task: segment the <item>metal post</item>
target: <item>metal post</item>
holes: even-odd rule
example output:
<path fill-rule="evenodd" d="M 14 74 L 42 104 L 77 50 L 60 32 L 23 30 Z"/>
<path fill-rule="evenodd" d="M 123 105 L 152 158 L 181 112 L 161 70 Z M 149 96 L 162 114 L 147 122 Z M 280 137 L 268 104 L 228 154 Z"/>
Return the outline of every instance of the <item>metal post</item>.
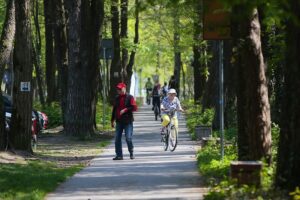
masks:
<path fill-rule="evenodd" d="M 141 76 L 142 72 L 142 69 L 139 69 L 139 71 L 140 77 L 139 75 L 140 85 L 139 83 L 140 87 L 140 99 L 142 100 L 142 74 Z M 143 103 L 144 102 L 142 102 L 142 103 Z"/>
<path fill-rule="evenodd" d="M 103 117 L 102 115 L 103 121 L 103 130 L 105 130 L 105 110 L 106 94 L 106 86 L 105 82 L 106 83 L 105 79 L 106 75 L 105 76 L 106 64 L 106 48 L 103 48 L 103 57 L 104 63 L 103 67 L 104 65 L 103 69 L 104 68 L 103 72 L 102 83 L 103 100 Z"/>
<path fill-rule="evenodd" d="M 224 80 L 223 73 L 223 42 L 221 39 L 219 42 L 219 99 L 220 97 L 219 102 L 220 122 L 220 126 L 221 144 L 221 158 L 223 161 L 224 155 L 224 103 L 223 84 Z"/>

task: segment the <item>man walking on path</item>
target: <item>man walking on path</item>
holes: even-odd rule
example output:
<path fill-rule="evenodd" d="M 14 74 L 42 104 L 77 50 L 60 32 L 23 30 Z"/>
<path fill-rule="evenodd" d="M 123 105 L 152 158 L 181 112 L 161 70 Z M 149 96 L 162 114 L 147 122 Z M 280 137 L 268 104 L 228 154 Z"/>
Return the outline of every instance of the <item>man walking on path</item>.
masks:
<path fill-rule="evenodd" d="M 135 160 L 125 159 L 121 161 L 112 161 L 111 159 L 115 154 L 115 147 L 114 143 L 106 147 L 100 155 L 91 161 L 90 165 L 80 171 L 58 187 L 55 191 L 48 194 L 45 199 L 50 200 L 85 200 L 89 199 L 94 200 L 161 200 L 171 200 L 175 199 L 186 200 L 201 200 L 207 192 L 207 188 L 203 185 L 202 178 L 197 169 L 197 161 L 195 155 L 198 148 L 197 142 L 191 140 L 185 124 L 185 119 L 181 114 L 178 126 L 180 130 L 178 146 L 174 152 L 164 151 L 159 132 L 160 132 L 161 122 L 153 120 L 153 112 L 149 106 L 139 106 L 138 112 L 134 113 L 135 120 L 134 125 L 135 135 L 134 140 Z"/>
<path fill-rule="evenodd" d="M 116 156 L 112 159 L 115 160 L 123 160 L 122 143 L 122 136 L 123 130 L 125 131 L 125 135 L 129 153 L 130 153 L 130 159 L 134 159 L 133 150 L 134 149 L 132 140 L 133 130 L 133 112 L 137 110 L 137 105 L 132 95 L 126 94 L 126 85 L 123 83 L 119 83 L 116 87 L 118 94 L 115 101 L 113 108 L 111 121 L 111 125 L 114 129 L 115 125 L 115 121 L 116 123 L 115 138 L 115 150 Z"/>

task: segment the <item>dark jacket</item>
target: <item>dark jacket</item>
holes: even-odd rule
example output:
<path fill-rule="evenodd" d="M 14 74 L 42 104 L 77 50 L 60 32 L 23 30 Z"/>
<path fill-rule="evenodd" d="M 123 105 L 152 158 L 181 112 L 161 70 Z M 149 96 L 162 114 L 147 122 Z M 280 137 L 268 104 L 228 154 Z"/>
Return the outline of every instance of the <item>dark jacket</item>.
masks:
<path fill-rule="evenodd" d="M 134 99 L 132 95 L 128 94 L 126 94 L 125 101 L 125 106 L 127 109 L 127 111 L 123 114 L 122 114 L 120 119 L 117 118 L 117 108 L 119 107 L 120 101 L 120 96 L 118 95 L 115 100 L 115 105 L 114 103 L 112 114 L 111 121 L 114 121 L 124 123 L 129 123 L 134 121 L 133 114 L 133 112 L 137 110 L 137 106 Z"/>

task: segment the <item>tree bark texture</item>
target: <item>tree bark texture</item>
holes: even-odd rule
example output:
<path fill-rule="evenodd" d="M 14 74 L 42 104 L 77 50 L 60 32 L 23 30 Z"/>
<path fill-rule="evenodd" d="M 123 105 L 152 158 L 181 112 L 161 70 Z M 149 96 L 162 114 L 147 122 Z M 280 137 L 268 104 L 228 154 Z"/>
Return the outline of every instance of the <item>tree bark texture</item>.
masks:
<path fill-rule="evenodd" d="M 299 132 L 300 116 L 300 89 L 299 91 L 300 83 L 300 58 L 299 54 L 300 50 L 300 27 L 299 25 L 300 15 L 299 11 L 300 7 L 300 2 L 290 0 L 289 3 L 290 7 L 285 9 L 292 15 L 287 19 L 286 36 L 286 65 L 283 70 L 284 74 L 284 86 L 281 111 L 282 111 L 280 126 L 280 136 L 278 153 L 278 157 L 276 179 L 276 185 L 284 189 L 287 189 L 291 191 L 295 191 L 295 188 L 300 184 L 300 157 L 299 153 L 300 149 L 300 136 Z"/>
<path fill-rule="evenodd" d="M 13 104 L 11 124 L 11 147 L 18 150 L 24 150 L 32 153 L 31 143 L 32 131 L 31 132 L 32 116 L 32 91 L 29 86 L 30 91 L 21 91 L 21 82 L 30 83 L 32 88 L 32 52 L 31 29 L 30 4 L 30 0 L 19 0 L 15 2 L 16 12 L 16 31 L 14 53 L 14 73 L 13 96 Z"/>
<path fill-rule="evenodd" d="M 110 85 L 109 100 L 110 104 L 114 104 L 113 103 L 117 94 L 117 92 L 115 88 L 117 84 L 121 81 L 122 81 L 121 76 L 121 71 L 122 65 L 121 67 L 120 47 L 120 42 L 119 23 L 119 12 L 118 8 L 119 0 L 112 0 L 111 11 L 112 16 L 111 21 L 112 35 L 114 46 L 113 53 L 114 51 L 114 56 L 112 60 L 110 71 Z"/>
<path fill-rule="evenodd" d="M 179 26 L 180 21 L 179 18 L 178 12 L 177 9 L 179 8 L 174 8 L 173 14 L 174 14 L 174 51 L 174 74 L 176 82 L 176 87 L 173 89 L 176 89 L 177 93 L 177 97 L 181 96 L 180 95 L 180 81 L 181 63 L 182 65 L 181 58 L 181 54 L 179 46 L 180 39 Z"/>
<path fill-rule="evenodd" d="M 121 17 L 120 22 L 121 20 L 121 25 L 120 36 L 121 40 L 126 41 L 128 38 L 128 0 L 121 0 Z M 122 80 L 124 83 L 128 82 L 127 70 L 128 56 L 128 50 L 126 46 L 124 48 L 124 46 L 121 48 L 122 56 L 121 62 L 122 66 L 122 74 L 121 72 Z"/>
<path fill-rule="evenodd" d="M 6 14 L 0 41 L 0 77 L 3 77 L 4 69 L 6 65 L 9 61 L 13 46 L 13 42 L 15 35 L 15 4 L 14 0 L 10 0 L 7 5 Z M 0 104 L 1 113 L 0 118 L 0 150 L 2 150 L 5 148 L 8 141 L 6 140 L 5 127 L 5 117 L 3 108 L 2 93 L 2 89 L 0 92 L 0 99 L 1 97 Z"/>
<path fill-rule="evenodd" d="M 53 34 L 54 28 L 54 20 L 53 9 L 54 5 L 52 0 L 44 0 L 44 6 L 45 24 L 45 28 L 46 48 L 46 54 L 45 52 L 46 60 L 46 74 L 47 94 L 47 103 L 49 104 L 54 101 L 56 100 L 56 76 L 55 78 L 56 66 L 54 52 L 54 32 Z"/>
<path fill-rule="evenodd" d="M 238 66 L 237 73 L 238 78 L 237 83 L 238 90 L 237 94 L 238 116 L 238 156 L 239 160 L 257 160 L 266 159 L 269 163 L 271 160 L 271 132 L 270 109 L 268 95 L 268 91 L 265 73 L 265 67 L 262 52 L 260 34 L 260 26 L 257 9 L 250 10 L 239 8 L 241 12 L 248 13 L 241 18 L 239 30 L 240 31 L 239 46 L 238 53 L 240 53 L 241 61 Z"/>
<path fill-rule="evenodd" d="M 63 120 L 63 127 L 65 127 L 65 121 L 66 115 L 65 117 L 66 112 L 68 84 L 68 52 L 67 47 L 68 49 L 66 30 L 65 10 L 64 7 L 63 0 L 54 0 L 54 15 L 55 19 L 54 32 L 54 48 L 56 59 L 59 81 L 58 79 L 59 87 L 59 91 Z"/>
<path fill-rule="evenodd" d="M 202 24 L 201 15 L 201 11 L 202 7 L 200 2 L 197 2 L 196 8 L 195 13 L 196 11 L 196 15 L 194 25 L 194 36 L 193 55 L 194 57 L 192 65 L 194 70 L 194 102 L 196 103 L 200 103 L 201 98 L 203 94 L 205 85 L 206 79 L 204 72 L 205 68 L 204 64 L 201 62 L 201 58 L 204 54 L 202 50 L 201 44 L 200 44 L 202 40 L 201 37 L 201 22 Z"/>
<path fill-rule="evenodd" d="M 213 126 L 213 129 L 217 129 L 219 128 L 219 124 L 218 122 L 219 118 L 218 99 L 219 98 L 218 93 L 218 88 L 219 88 L 218 84 L 219 54 L 219 42 L 217 41 L 209 41 L 208 44 L 208 52 L 213 55 L 212 56 L 211 61 L 210 59 L 207 65 L 208 65 L 209 76 L 207 81 L 204 87 L 204 91 L 202 100 L 203 110 L 211 108 L 215 108 L 215 114 L 212 126 Z"/>
<path fill-rule="evenodd" d="M 41 50 L 42 52 L 41 43 L 41 35 L 39 21 L 39 5 L 38 0 L 32 2 L 34 7 L 33 10 L 34 10 L 33 14 L 36 33 L 35 40 L 35 45 L 36 46 L 32 45 L 33 57 L 34 69 L 35 67 L 37 81 L 39 98 L 41 105 L 44 106 L 45 104 L 44 92 L 43 81 L 43 72 L 41 68 Z"/>
<path fill-rule="evenodd" d="M 69 63 L 68 86 L 68 90 L 65 131 L 69 134 L 80 137 L 90 137 L 94 132 L 96 96 L 99 80 L 99 44 L 100 30 L 103 20 L 103 1 L 95 0 L 90 1 L 88 0 L 76 1 L 68 2 L 67 6 L 69 15 L 69 27 L 68 31 L 69 47 Z"/>

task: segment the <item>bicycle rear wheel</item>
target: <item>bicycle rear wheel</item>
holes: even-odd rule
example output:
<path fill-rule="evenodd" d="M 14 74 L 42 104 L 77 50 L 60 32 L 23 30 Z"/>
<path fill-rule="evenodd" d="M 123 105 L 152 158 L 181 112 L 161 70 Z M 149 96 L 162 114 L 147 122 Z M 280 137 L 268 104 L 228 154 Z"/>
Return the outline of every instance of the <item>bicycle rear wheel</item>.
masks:
<path fill-rule="evenodd" d="M 174 151 L 176 149 L 178 141 L 178 131 L 176 127 L 176 126 L 173 125 L 170 130 L 168 141 L 169 145 L 169 149 L 170 151 Z"/>

